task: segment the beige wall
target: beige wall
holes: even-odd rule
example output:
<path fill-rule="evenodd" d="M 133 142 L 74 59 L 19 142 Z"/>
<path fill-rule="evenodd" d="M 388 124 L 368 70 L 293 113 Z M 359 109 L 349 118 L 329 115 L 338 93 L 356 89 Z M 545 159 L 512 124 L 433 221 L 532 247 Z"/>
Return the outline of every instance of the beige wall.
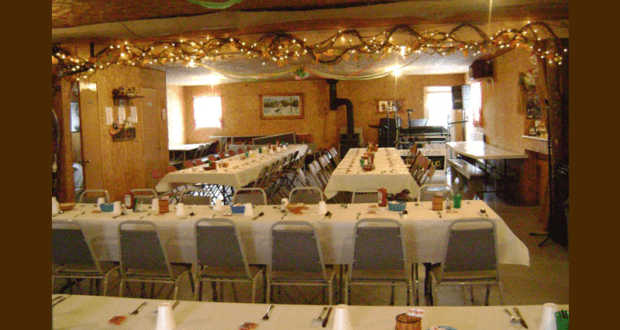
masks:
<path fill-rule="evenodd" d="M 185 132 L 185 127 L 184 123 L 185 119 L 185 114 L 184 89 L 180 86 L 169 85 L 166 89 L 167 110 L 169 138 L 168 144 L 171 145 L 184 144 L 186 139 Z"/>
<path fill-rule="evenodd" d="M 515 49 L 495 59 L 494 79 L 481 81 L 484 128 L 480 130 L 485 134 L 488 143 L 501 148 L 522 153 L 527 149 L 538 152 L 547 153 L 546 142 L 532 140 L 521 136 L 525 134 L 527 123 L 525 108 L 525 97 L 519 85 L 519 74 L 532 67 L 529 57 L 529 52 L 521 49 Z"/>
<path fill-rule="evenodd" d="M 183 87 L 185 118 L 186 143 L 195 143 L 209 141 L 209 136 L 220 135 L 252 135 L 275 134 L 291 132 L 312 134 L 313 140 L 320 148 L 338 144 L 340 128 L 346 126 L 346 111 L 343 105 L 336 111 L 329 110 L 329 86 L 325 80 L 305 80 L 303 81 L 243 83 L 226 84 L 215 86 L 189 86 Z M 377 113 L 377 100 L 403 99 L 403 109 L 415 109 L 411 119 L 423 118 L 423 86 L 448 86 L 465 84 L 465 77 L 462 73 L 453 75 L 436 75 L 389 77 L 364 81 L 341 81 L 337 83 L 338 98 L 346 98 L 352 101 L 354 108 L 354 126 L 362 128 L 365 142 L 378 143 L 378 130 L 368 126 L 377 124 L 386 115 Z M 303 119 L 289 120 L 260 120 L 260 95 L 270 93 L 303 93 L 304 115 Z M 194 129 L 193 112 L 193 96 L 219 95 L 222 97 L 223 117 L 223 129 Z M 399 114 L 403 120 L 407 119 L 406 111 Z"/>

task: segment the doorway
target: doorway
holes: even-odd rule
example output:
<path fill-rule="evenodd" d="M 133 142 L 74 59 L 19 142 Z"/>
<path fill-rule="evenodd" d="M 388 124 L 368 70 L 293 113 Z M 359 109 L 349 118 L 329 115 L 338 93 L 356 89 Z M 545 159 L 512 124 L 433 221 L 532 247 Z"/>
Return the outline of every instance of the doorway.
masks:
<path fill-rule="evenodd" d="M 83 166 L 82 147 L 80 116 L 79 99 L 79 89 L 77 81 L 71 84 L 70 103 L 70 125 L 72 149 L 72 166 L 75 196 L 79 196 L 85 187 Z"/>

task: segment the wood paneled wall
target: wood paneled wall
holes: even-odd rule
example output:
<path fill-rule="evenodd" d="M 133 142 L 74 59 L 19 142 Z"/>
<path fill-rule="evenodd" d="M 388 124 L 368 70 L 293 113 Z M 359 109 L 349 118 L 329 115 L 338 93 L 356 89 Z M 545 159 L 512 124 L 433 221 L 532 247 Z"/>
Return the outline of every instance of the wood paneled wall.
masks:
<path fill-rule="evenodd" d="M 341 126 L 346 128 L 346 112 L 344 106 L 335 111 L 329 110 L 329 86 L 325 80 L 305 80 L 303 81 L 241 83 L 224 84 L 213 86 L 189 86 L 183 87 L 185 118 L 186 143 L 196 143 L 208 141 L 210 136 L 219 135 L 250 135 L 275 134 L 291 132 L 312 134 L 313 140 L 319 147 L 337 146 Z M 428 86 L 448 86 L 465 84 L 465 74 L 444 75 L 404 76 L 396 78 L 391 76 L 379 79 L 364 81 L 341 81 L 337 83 L 338 98 L 347 98 L 352 101 L 354 108 L 354 126 L 362 128 L 365 142 L 378 143 L 378 130 L 368 125 L 377 125 L 385 115 L 376 112 L 377 100 L 403 99 L 403 109 L 415 109 L 411 119 L 423 118 L 423 87 Z M 260 120 L 260 95 L 270 93 L 303 93 L 304 111 L 304 119 L 286 120 Z M 223 114 L 223 129 L 194 129 L 193 97 L 219 94 L 222 98 Z M 398 114 L 405 122 L 407 118 L 406 111 Z"/>
<path fill-rule="evenodd" d="M 87 82 L 97 84 L 97 116 L 99 116 L 99 133 L 101 140 L 100 150 L 96 150 L 103 162 L 102 186 L 97 188 L 102 188 L 108 190 L 113 201 L 121 200 L 123 193 L 135 188 L 152 188 L 147 186 L 147 176 L 149 172 L 145 167 L 143 156 L 144 129 L 160 129 L 159 144 L 162 148 L 150 151 L 157 153 L 160 161 L 157 167 L 165 169 L 168 163 L 168 142 L 167 115 L 162 116 L 162 111 L 166 110 L 166 89 L 165 72 L 156 70 L 118 65 L 98 71 L 89 78 Z M 151 88 L 157 90 L 157 98 L 155 106 L 158 110 L 158 127 L 143 127 L 143 113 L 139 99 L 130 101 L 130 105 L 136 105 L 138 112 L 138 122 L 136 126 L 136 139 L 114 143 L 105 123 L 106 114 L 105 107 L 112 107 L 116 119 L 117 117 L 117 107 L 112 97 L 112 90 L 120 87 L 128 88 L 133 86 L 138 90 L 142 88 Z M 71 201 L 73 197 L 73 170 L 71 164 L 71 147 L 63 147 L 63 164 L 66 168 L 63 171 L 64 184 L 62 201 Z M 69 117 L 69 108 L 68 89 L 63 86 L 63 90 L 57 101 L 58 105 L 53 102 L 53 107 L 62 109 L 67 121 Z M 78 55 L 88 57 L 89 51 L 88 46 L 78 46 L 76 50 Z M 66 141 L 71 142 L 71 134 L 67 122 L 63 126 L 63 134 L 67 135 Z M 127 117 L 130 115 L 129 106 L 126 106 Z M 68 84 L 64 78 L 62 84 Z"/>
<path fill-rule="evenodd" d="M 168 162 L 167 123 L 159 114 L 159 127 L 151 128 L 143 126 L 143 112 L 138 99 L 133 99 L 126 106 L 127 115 L 129 115 L 129 106 L 136 106 L 138 111 L 138 122 L 136 126 L 136 138 L 132 140 L 114 142 L 108 131 L 108 125 L 100 125 L 101 147 L 101 154 L 103 161 L 103 188 L 109 191 L 112 200 L 120 200 L 123 194 L 131 189 L 140 188 L 147 188 L 147 173 L 144 169 L 143 149 L 144 129 L 161 129 L 160 150 L 152 150 L 152 152 L 158 152 L 161 160 L 160 168 L 165 168 Z M 98 90 L 99 114 L 100 123 L 105 123 L 105 107 L 112 107 L 116 117 L 117 108 L 112 97 L 112 90 L 120 87 L 153 88 L 158 90 L 158 103 L 155 107 L 159 109 L 166 109 L 166 99 L 165 73 L 160 71 L 133 67 L 122 67 L 118 66 L 99 71 L 88 80 L 97 83 Z"/>

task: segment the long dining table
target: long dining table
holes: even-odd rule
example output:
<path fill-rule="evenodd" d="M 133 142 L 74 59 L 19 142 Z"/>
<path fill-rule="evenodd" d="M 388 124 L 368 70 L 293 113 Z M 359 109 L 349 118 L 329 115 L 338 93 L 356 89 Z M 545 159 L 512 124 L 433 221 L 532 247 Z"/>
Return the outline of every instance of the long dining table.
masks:
<path fill-rule="evenodd" d="M 482 200 L 463 201 L 461 208 L 449 213 L 445 211 L 432 211 L 432 202 L 412 203 L 406 205 L 407 215 L 380 207 L 375 203 L 345 204 L 327 204 L 327 209 L 331 215 L 319 214 L 318 205 L 309 205 L 299 214 L 281 211 L 279 205 L 258 205 L 253 208 L 254 217 L 231 213 L 230 205 L 223 205 L 221 210 L 214 210 L 212 206 L 184 206 L 186 215 L 180 216 L 176 214 L 175 207 L 171 205 L 170 212 L 162 214 L 150 211 L 148 206 L 144 212 L 132 212 L 130 209 L 126 215 L 115 216 L 111 213 L 100 212 L 93 204 L 77 204 L 74 209 L 52 217 L 52 221 L 63 219 L 69 219 L 80 222 L 99 259 L 113 261 L 119 261 L 119 240 L 118 225 L 124 220 L 146 220 L 154 222 L 165 245 L 171 262 L 179 262 L 190 263 L 195 259 L 194 224 L 197 220 L 210 217 L 231 219 L 239 229 L 248 260 L 251 264 L 269 264 L 271 249 L 270 230 L 273 223 L 279 220 L 302 220 L 310 222 L 316 229 L 325 262 L 329 264 L 350 264 L 353 256 L 354 225 L 359 218 L 381 218 L 398 220 L 402 225 L 408 261 L 415 263 L 434 263 L 442 261 L 447 238 L 448 227 L 452 220 L 485 217 L 493 221 L 497 227 L 498 255 L 499 263 L 529 266 L 529 251 L 522 241 L 515 235 L 501 218 Z"/>
<path fill-rule="evenodd" d="M 346 308 L 352 329 L 376 330 L 393 329 L 396 324 L 396 316 L 409 311 L 413 307 L 401 306 L 335 306 L 324 327 L 316 320 L 325 306 L 309 305 L 275 304 L 266 321 L 262 318 L 270 305 L 264 304 L 180 301 L 172 311 L 172 316 L 177 330 L 207 329 L 212 330 L 228 330 L 241 329 L 242 324 L 252 323 L 259 329 L 284 330 L 295 329 L 301 330 L 324 329 L 333 329 L 337 308 Z M 167 300 L 73 295 L 51 295 L 58 304 L 52 308 L 52 329 L 76 330 L 111 329 L 156 329 L 157 317 L 158 306 Z M 432 329 L 436 326 L 443 330 L 455 329 L 462 330 L 510 330 L 518 328 L 522 329 L 521 325 L 510 322 L 510 318 L 502 306 L 425 306 L 417 308 L 424 312 L 421 322 L 421 329 Z M 522 317 L 532 329 L 537 329 L 542 320 L 544 305 L 517 305 Z M 146 303 L 136 315 L 129 314 L 143 303 Z M 569 305 L 557 305 L 557 309 L 569 311 Z M 115 326 L 110 320 L 116 320 L 123 323 Z"/>
<path fill-rule="evenodd" d="M 410 173 L 408 168 L 402 159 L 400 151 L 394 148 L 379 148 L 374 154 L 374 162 L 375 168 L 370 171 L 364 171 L 360 164 L 360 158 L 365 154 L 367 149 L 361 148 L 351 148 L 343 158 L 331 175 L 324 191 L 327 198 L 331 198 L 341 191 L 353 192 L 363 190 L 376 190 L 379 188 L 386 188 L 387 192 L 392 194 L 399 193 L 406 189 L 414 196 L 417 196 L 420 188 Z"/>
<path fill-rule="evenodd" d="M 304 144 L 297 144 L 281 148 L 279 151 L 272 151 L 260 153 L 253 149 L 251 156 L 246 158 L 245 154 L 237 155 L 218 161 L 218 163 L 228 163 L 227 167 L 218 167 L 212 170 L 207 170 L 204 165 L 191 167 L 168 173 L 157 183 L 155 190 L 159 192 L 169 191 L 179 186 L 192 183 L 213 184 L 228 186 L 238 189 L 258 179 L 260 172 L 264 167 L 272 164 L 293 153 L 299 151 L 298 155 L 302 155 L 307 151 L 308 146 Z"/>

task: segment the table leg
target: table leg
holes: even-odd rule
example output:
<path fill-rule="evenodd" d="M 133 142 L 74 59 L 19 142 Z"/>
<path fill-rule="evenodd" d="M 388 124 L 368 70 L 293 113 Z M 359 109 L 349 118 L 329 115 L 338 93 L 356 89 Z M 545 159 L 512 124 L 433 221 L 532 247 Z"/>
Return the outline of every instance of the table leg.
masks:
<path fill-rule="evenodd" d="M 431 275 L 430 276 L 431 263 L 423 263 L 425 269 L 424 290 L 424 294 L 427 306 L 433 306 L 432 286 Z"/>

